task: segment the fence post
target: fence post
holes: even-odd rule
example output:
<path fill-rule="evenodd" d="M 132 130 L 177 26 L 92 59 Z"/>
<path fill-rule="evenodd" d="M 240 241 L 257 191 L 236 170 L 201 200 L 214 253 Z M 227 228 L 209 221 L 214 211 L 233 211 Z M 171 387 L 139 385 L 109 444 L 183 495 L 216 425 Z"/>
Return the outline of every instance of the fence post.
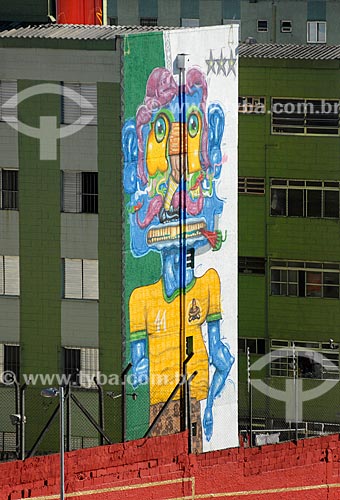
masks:
<path fill-rule="evenodd" d="M 248 396 L 249 418 L 249 446 L 252 447 L 253 443 L 253 436 L 252 415 L 252 387 L 251 380 L 250 359 L 250 350 L 248 346 L 247 349 L 247 369 L 248 391 Z"/>

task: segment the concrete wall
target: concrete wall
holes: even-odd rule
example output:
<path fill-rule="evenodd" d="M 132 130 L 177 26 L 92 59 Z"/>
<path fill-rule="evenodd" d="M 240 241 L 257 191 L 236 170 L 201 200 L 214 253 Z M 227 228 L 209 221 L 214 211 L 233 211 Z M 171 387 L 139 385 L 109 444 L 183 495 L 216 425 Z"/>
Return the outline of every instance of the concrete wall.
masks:
<path fill-rule="evenodd" d="M 118 51 L 98 51 L 96 52 L 84 50 L 61 50 L 22 48 L 0 48 L 0 58 L 1 62 L 0 75 L 0 79 L 17 79 L 59 81 L 92 83 L 105 81 L 114 82 L 119 82 L 120 75 L 119 71 L 119 55 Z"/>
<path fill-rule="evenodd" d="M 66 453 L 65 473 L 66 491 L 68 495 L 84 498 L 119 500 L 156 499 L 180 499 L 238 498 L 276 500 L 337 500 L 340 494 L 339 471 L 340 460 L 339 456 L 340 448 L 339 435 L 330 436 L 247 449 L 237 448 L 189 456 L 187 448 L 187 435 L 183 433 L 160 438 L 143 439 L 126 443 Z M 0 500 L 57 498 L 59 494 L 59 455 L 31 458 L 23 462 L 4 463 L 0 465 Z"/>

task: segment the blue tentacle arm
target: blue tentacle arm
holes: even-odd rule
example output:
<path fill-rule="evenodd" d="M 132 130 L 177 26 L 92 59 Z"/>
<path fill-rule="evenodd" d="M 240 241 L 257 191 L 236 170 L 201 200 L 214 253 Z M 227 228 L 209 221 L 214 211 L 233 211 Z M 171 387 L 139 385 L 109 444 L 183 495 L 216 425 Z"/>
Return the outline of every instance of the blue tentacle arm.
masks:
<path fill-rule="evenodd" d="M 228 346 L 223 343 L 220 338 L 220 320 L 215 320 L 208 323 L 209 360 L 209 363 L 215 367 L 215 371 L 213 375 L 212 381 L 209 387 L 206 407 L 203 420 L 203 427 L 207 441 L 210 441 L 213 433 L 213 408 L 214 400 L 220 395 L 222 391 L 235 359 L 230 352 Z"/>
<path fill-rule="evenodd" d="M 131 348 L 132 374 L 132 383 L 134 390 L 140 385 L 147 383 L 149 379 L 149 360 L 147 356 L 146 342 L 146 338 L 142 339 L 139 339 L 131 342 L 130 346 Z"/>

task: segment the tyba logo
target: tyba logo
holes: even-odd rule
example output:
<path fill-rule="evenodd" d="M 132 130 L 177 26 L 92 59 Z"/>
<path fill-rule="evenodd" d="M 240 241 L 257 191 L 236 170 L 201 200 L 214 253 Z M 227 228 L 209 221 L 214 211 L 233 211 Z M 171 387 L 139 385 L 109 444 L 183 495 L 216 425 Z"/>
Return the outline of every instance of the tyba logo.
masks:
<path fill-rule="evenodd" d="M 297 378 L 286 378 L 285 390 L 281 390 L 270 386 L 260 379 L 251 379 L 250 382 L 255 389 L 273 399 L 285 402 L 285 417 L 287 422 L 303 420 L 303 402 L 316 399 L 325 394 L 335 386 L 340 381 L 337 379 L 328 379 L 324 380 L 316 387 L 307 390 L 303 390 L 303 378 L 295 377 Z M 322 368 L 325 363 L 325 359 L 321 353 L 313 351 L 298 351 L 291 348 L 272 351 L 259 359 L 251 365 L 250 370 L 253 372 L 262 370 L 268 365 L 281 360 L 292 364 L 292 369 L 297 371 L 298 367 L 298 358 L 304 358 L 310 360 L 313 365 L 318 365 Z M 327 373 L 338 378 L 338 367 L 327 358 Z"/>
<path fill-rule="evenodd" d="M 19 92 L 2 105 L 3 120 L 10 126 L 19 132 L 27 136 L 40 140 L 40 160 L 57 160 L 57 140 L 70 136 L 78 132 L 92 121 L 94 117 L 93 105 L 84 97 L 72 89 L 58 84 L 39 84 Z M 57 116 L 40 116 L 40 124 L 39 128 L 33 127 L 19 121 L 13 121 L 13 116 L 6 116 L 6 111 L 14 108 L 22 102 L 34 96 L 44 95 L 42 94 L 56 94 L 75 102 L 81 110 L 88 110 L 85 116 L 80 117 L 71 124 L 57 128 Z"/>

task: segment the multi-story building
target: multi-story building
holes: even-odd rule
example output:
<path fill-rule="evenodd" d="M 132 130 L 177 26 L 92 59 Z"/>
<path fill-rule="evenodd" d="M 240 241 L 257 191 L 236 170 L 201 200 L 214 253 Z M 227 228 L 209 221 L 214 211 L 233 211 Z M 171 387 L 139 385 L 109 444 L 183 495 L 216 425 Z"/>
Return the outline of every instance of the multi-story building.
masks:
<path fill-rule="evenodd" d="M 4 30 L 0 35 L 1 122 L 0 299 L 0 359 L 2 411 L 0 421 L 2 441 L 17 438 L 8 415 L 22 413 L 15 405 L 14 388 L 7 379 L 11 371 L 22 384 L 31 375 L 31 384 L 26 390 L 26 452 L 40 446 L 38 435 L 56 406 L 39 396 L 42 387 L 59 385 L 57 374 L 69 375 L 72 387 L 71 447 L 98 445 L 97 430 L 85 421 L 84 408 L 97 420 L 105 407 L 105 432 L 113 439 L 142 437 L 175 389 L 163 418 L 153 432 L 159 434 L 181 430 L 187 409 L 181 379 L 196 373 L 191 382 L 193 444 L 199 450 L 237 445 L 237 134 L 238 102 L 237 25 L 175 30 L 81 26 L 47 25 Z M 120 375 L 131 360 L 133 364 L 122 392 Z M 93 377 L 105 388 L 104 403 L 100 402 Z M 43 441 L 39 450 L 51 449 L 51 440 Z M 223 431 L 228 421 L 229 433 Z"/>
<path fill-rule="evenodd" d="M 331 45 L 340 44 L 338 25 L 340 6 L 338 0 L 181 0 L 173 0 L 171 2 L 164 0 L 103 0 L 79 1 L 78 5 L 73 1 L 72 11 L 67 2 L 60 1 L 57 5 L 53 0 L 41 0 L 36 2 L 18 1 L 2 5 L 0 11 L 0 21 L 11 21 L 45 23 L 58 18 L 60 23 L 97 23 L 96 16 L 88 17 L 84 14 L 84 8 L 91 12 L 98 12 L 99 22 L 117 25 L 180 26 L 206 26 L 234 22 L 240 22 L 240 40 L 244 41 L 248 37 L 252 37 L 261 43 L 303 44 L 308 43 L 326 43 Z"/>
<path fill-rule="evenodd" d="M 29 374 L 65 372 L 75 378 L 79 399 L 97 415 L 98 405 L 96 391 L 79 390 L 78 370 L 92 377 L 97 371 L 112 373 L 112 365 L 119 374 L 131 358 L 129 350 L 122 352 L 122 333 L 127 326 L 128 296 L 133 289 L 127 286 L 122 264 L 122 242 L 129 276 L 140 280 L 146 263 L 149 275 L 142 285 L 157 281 L 161 273 L 160 263 L 149 255 L 144 260 L 127 257 L 130 246 L 127 232 L 122 235 L 121 200 L 121 116 L 130 117 L 144 99 L 147 76 L 151 66 L 165 64 L 161 57 L 144 71 L 145 60 L 141 57 L 128 67 L 131 72 L 137 65 L 143 75 L 138 91 L 121 78 L 120 55 L 128 56 L 133 48 L 133 37 L 123 35 L 150 29 L 48 26 L 3 32 L 0 39 L 2 65 L 0 74 L 2 102 L 36 84 L 61 82 L 87 100 L 97 111 L 92 121 L 77 134 L 63 140 L 55 159 L 40 161 L 39 143 L 32 137 L 20 134 L 1 120 L 0 126 L 1 156 L 1 234 L 2 284 L 0 338 L 0 369 Z M 261 374 L 269 384 L 282 389 L 295 372 L 309 390 L 331 379 L 332 384 L 303 406 L 303 421 L 337 424 L 338 385 L 333 386 L 339 377 L 339 334 L 337 330 L 339 315 L 339 152 L 339 47 L 295 46 L 288 49 L 279 45 L 241 44 L 239 62 L 231 55 L 225 72 L 217 66 L 223 63 L 223 55 L 207 54 L 206 69 L 211 79 L 219 76 L 230 85 L 239 65 L 239 373 L 239 397 L 242 426 L 248 415 L 247 366 L 246 352 L 248 347 L 252 361 L 277 349 L 288 352 L 277 360 L 270 356 Z M 53 94 L 46 97 L 37 96 L 19 103 L 19 121 L 43 129 L 48 123 L 38 119 L 55 114 L 66 125 L 79 118 L 84 126 L 91 114 L 86 106 L 80 112 L 77 104 Z M 54 407 L 44 404 L 31 387 L 26 392 L 28 450 L 32 446 L 39 427 L 46 421 Z M 285 419 L 285 402 L 261 396 L 260 391 L 253 391 L 253 412 L 265 428 L 273 419 Z M 16 437 L 7 414 L 16 413 L 12 388 L 1 387 L 1 396 L 9 411 L 1 414 L 2 449 L 9 449 L 7 441 Z M 121 400 L 105 397 L 105 411 L 108 431 L 113 439 L 121 439 Z M 77 413 L 73 426 L 73 446 L 86 446 L 98 443 L 98 437 Z M 134 387 L 128 386 L 128 419 L 133 429 L 128 437 L 138 437 L 148 425 L 134 405 Z M 6 107 L 6 121 L 16 120 L 15 108 Z M 132 216 L 142 208 L 137 200 L 127 211 Z M 157 322 L 160 328 L 165 324 L 164 314 L 159 314 Z M 140 389 L 139 401 L 147 401 L 147 393 Z M 109 391 L 121 391 L 118 379 Z M 138 154 L 135 150 L 126 162 L 136 161 Z M 186 257 L 189 269 L 193 259 L 190 251 Z M 136 144 L 131 136 L 125 145 Z M 149 54 L 146 41 L 143 49 Z M 198 304 L 191 304 L 192 313 Z"/>
<path fill-rule="evenodd" d="M 338 324 L 340 312 L 339 291 L 339 155 L 340 151 L 339 106 L 339 48 L 295 46 L 288 50 L 281 46 L 263 46 L 256 44 L 240 46 L 239 149 L 239 348 L 241 353 L 249 349 L 254 356 L 281 350 L 282 357 L 269 359 L 262 371 L 251 375 L 268 377 L 268 383 L 284 388 L 286 379 L 294 376 L 294 370 L 303 381 L 305 391 L 320 385 L 320 380 L 339 378 L 339 338 Z M 338 423 L 339 385 L 332 386 L 333 381 L 318 392 L 318 399 L 310 399 L 306 391 L 302 420 Z M 256 390 L 257 409 L 256 416 L 267 417 L 266 426 L 274 416 L 284 418 L 285 402 L 274 399 L 262 399 Z M 247 369 L 246 356 L 240 355 L 240 412 L 247 408 Z M 313 352 L 308 359 L 306 353 L 310 348 Z M 295 366 L 292 357 L 295 349 Z"/>

